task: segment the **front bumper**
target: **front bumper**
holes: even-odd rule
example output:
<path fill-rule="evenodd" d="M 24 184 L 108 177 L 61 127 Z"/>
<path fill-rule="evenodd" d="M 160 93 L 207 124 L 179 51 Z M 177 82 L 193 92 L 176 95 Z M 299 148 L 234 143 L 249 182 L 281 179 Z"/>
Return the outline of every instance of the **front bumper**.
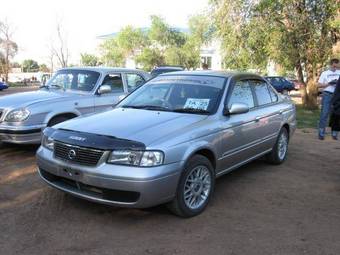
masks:
<path fill-rule="evenodd" d="M 0 142 L 12 143 L 19 144 L 39 144 L 41 140 L 42 130 L 47 126 L 45 125 L 23 126 L 12 126 L 0 125 Z"/>
<path fill-rule="evenodd" d="M 61 160 L 54 157 L 52 152 L 42 147 L 37 151 L 38 172 L 43 180 L 53 187 L 78 197 L 95 202 L 125 207 L 142 208 L 150 207 L 170 201 L 175 195 L 182 167 L 181 162 L 155 167 L 146 168 L 138 167 L 113 165 L 105 163 L 105 159 L 101 159 L 96 167 L 83 166 Z M 104 153 L 103 158 L 108 155 Z"/>

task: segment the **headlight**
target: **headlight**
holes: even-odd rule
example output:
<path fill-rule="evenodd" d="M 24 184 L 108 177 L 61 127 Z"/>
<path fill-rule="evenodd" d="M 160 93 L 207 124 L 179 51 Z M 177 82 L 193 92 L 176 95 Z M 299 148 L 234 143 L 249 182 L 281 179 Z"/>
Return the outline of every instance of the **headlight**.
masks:
<path fill-rule="evenodd" d="M 142 151 L 122 150 L 115 150 L 117 151 L 112 151 L 107 161 L 108 163 L 115 164 L 129 165 L 138 166 L 148 167 L 153 166 L 157 166 L 163 164 L 164 156 L 163 152 L 159 151 Z"/>
<path fill-rule="evenodd" d="M 42 142 L 42 146 L 52 151 L 53 151 L 54 147 L 54 140 L 52 138 L 45 135 L 43 135 Z"/>
<path fill-rule="evenodd" d="M 25 120 L 29 117 L 30 113 L 27 109 L 16 109 L 18 110 L 13 110 L 7 114 L 6 119 L 6 121 L 11 122 L 21 122 Z"/>

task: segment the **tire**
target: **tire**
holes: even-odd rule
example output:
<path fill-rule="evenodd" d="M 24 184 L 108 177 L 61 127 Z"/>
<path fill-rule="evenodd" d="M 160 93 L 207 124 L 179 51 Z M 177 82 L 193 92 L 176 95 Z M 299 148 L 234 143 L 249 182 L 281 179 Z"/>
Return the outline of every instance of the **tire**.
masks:
<path fill-rule="evenodd" d="M 214 170 L 212 165 L 210 161 L 205 157 L 201 155 L 195 155 L 189 159 L 186 165 L 178 184 L 176 195 L 173 201 L 168 204 L 168 209 L 178 216 L 185 218 L 192 217 L 202 213 L 208 204 L 213 193 L 215 183 L 215 179 Z M 194 178 L 198 178 L 200 182 L 195 184 L 190 180 L 198 180 Z M 192 206 L 190 207 L 190 202 L 192 202 Z M 201 178 L 196 177 L 200 175 Z"/>
<path fill-rule="evenodd" d="M 266 161 L 271 164 L 277 165 L 282 164 L 285 160 L 287 156 L 288 149 L 289 137 L 287 129 L 283 127 L 280 132 L 277 138 L 277 140 L 272 150 L 266 157 Z"/>
<path fill-rule="evenodd" d="M 62 122 L 69 120 L 71 118 L 64 116 L 56 116 L 58 117 L 53 117 L 49 122 L 47 126 L 50 127 L 51 127 Z"/>

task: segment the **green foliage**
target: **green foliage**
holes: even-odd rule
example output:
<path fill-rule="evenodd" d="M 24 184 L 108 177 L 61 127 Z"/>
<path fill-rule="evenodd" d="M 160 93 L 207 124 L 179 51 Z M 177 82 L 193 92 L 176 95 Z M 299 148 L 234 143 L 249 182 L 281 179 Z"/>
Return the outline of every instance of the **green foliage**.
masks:
<path fill-rule="evenodd" d="M 82 53 L 81 56 L 81 65 L 86 66 L 96 66 L 100 63 L 99 62 L 98 58 L 94 55 L 86 53 Z"/>
<path fill-rule="evenodd" d="M 143 33 L 141 29 L 136 29 L 131 26 L 126 26 L 128 27 L 123 28 L 118 34 L 116 38 L 117 46 L 121 49 L 124 56 L 127 57 L 131 55 L 135 55 L 136 51 L 139 50 L 148 44 L 148 40 L 147 36 Z"/>
<path fill-rule="evenodd" d="M 192 16 L 189 22 L 191 32 L 188 34 L 181 32 L 167 24 L 164 19 L 158 16 L 151 16 L 151 26 L 149 30 L 145 32 L 140 29 L 136 29 L 130 26 L 124 28 L 113 38 L 104 41 L 100 46 L 102 61 L 108 65 L 113 65 L 122 66 L 127 58 L 134 58 L 137 64 L 141 65 L 144 69 L 150 71 L 154 66 L 167 64 L 168 65 L 178 65 L 186 67 L 188 69 L 196 69 L 200 64 L 200 48 L 203 43 L 206 43 L 210 40 L 214 30 L 209 19 L 203 15 Z"/>
<path fill-rule="evenodd" d="M 39 65 L 37 61 L 30 59 L 28 59 L 23 61 L 21 66 L 22 66 L 23 73 L 24 72 L 35 72 L 39 71 Z"/>
<path fill-rule="evenodd" d="M 144 70 L 149 71 L 154 67 L 156 66 L 163 65 L 165 64 L 164 57 L 159 49 L 155 48 L 144 48 L 141 53 L 136 58 L 136 62 L 141 65 L 142 65 Z"/>
<path fill-rule="evenodd" d="M 116 38 L 111 38 L 113 39 L 108 39 L 106 40 L 99 46 L 101 54 L 102 61 L 107 65 L 112 66 L 123 66 L 125 61 L 123 50 L 119 47 Z"/>
<path fill-rule="evenodd" d="M 340 2 L 332 0 L 261 0 L 257 1 L 249 0 L 212 0 L 211 4 L 217 29 L 217 33 L 222 40 L 222 48 L 225 56 L 224 63 L 227 68 L 248 69 L 255 69 L 264 70 L 269 60 L 273 60 L 280 65 L 287 71 L 296 71 L 300 82 L 306 81 L 307 89 L 304 98 L 304 104 L 315 108 L 317 92 L 316 81 L 332 51 L 332 47 L 339 39 L 339 20 L 336 16 L 340 6 Z"/>
<path fill-rule="evenodd" d="M 46 64 L 40 64 L 39 67 L 39 71 L 49 73 L 50 71 L 50 70 L 47 66 Z"/>

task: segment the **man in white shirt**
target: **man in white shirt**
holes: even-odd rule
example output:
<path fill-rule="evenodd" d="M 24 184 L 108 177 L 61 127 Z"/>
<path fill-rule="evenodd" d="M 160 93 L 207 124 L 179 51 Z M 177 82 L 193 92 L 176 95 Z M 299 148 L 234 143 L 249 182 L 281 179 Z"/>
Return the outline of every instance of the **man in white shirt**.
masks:
<path fill-rule="evenodd" d="M 326 127 L 327 125 L 329 114 L 330 114 L 331 102 L 335 89 L 336 83 L 340 76 L 339 63 L 339 59 L 331 59 L 330 62 L 330 66 L 329 70 L 324 71 L 321 75 L 318 82 L 318 86 L 323 89 L 322 95 L 321 110 L 319 125 L 319 139 L 324 141 Z M 333 131 L 332 134 L 333 139 L 337 139 L 337 132 Z"/>

